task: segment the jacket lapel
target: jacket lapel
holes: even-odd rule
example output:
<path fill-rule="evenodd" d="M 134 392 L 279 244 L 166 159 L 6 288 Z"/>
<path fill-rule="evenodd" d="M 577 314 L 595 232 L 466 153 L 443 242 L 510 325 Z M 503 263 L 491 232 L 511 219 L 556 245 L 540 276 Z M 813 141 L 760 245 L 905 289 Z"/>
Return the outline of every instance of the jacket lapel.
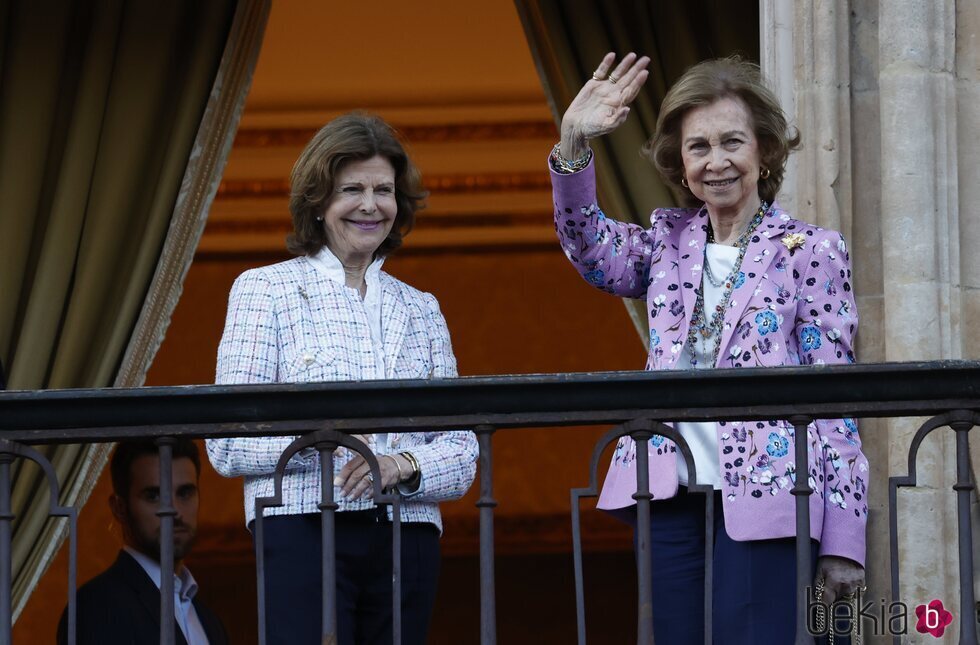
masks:
<path fill-rule="evenodd" d="M 117 563 L 123 576 L 134 590 L 138 599 L 152 620 L 158 632 L 161 624 L 161 617 L 160 610 L 161 598 L 160 591 L 139 563 L 125 551 L 121 551 L 117 559 Z M 186 645 L 186 639 L 176 622 L 176 618 L 174 617 L 175 640 L 177 645 Z"/>
<path fill-rule="evenodd" d="M 747 247 L 740 271 L 745 276 L 742 284 L 733 290 L 728 307 L 725 313 L 725 323 L 721 331 L 721 340 L 716 367 L 723 367 L 730 358 L 733 347 L 729 347 L 733 336 L 744 315 L 751 315 L 755 310 L 746 312 L 750 301 L 754 300 L 754 294 L 763 279 L 763 275 L 767 273 L 779 250 L 778 246 L 784 224 L 779 218 L 777 210 L 774 205 L 754 233 Z"/>
<path fill-rule="evenodd" d="M 387 379 L 395 378 L 396 363 L 404 341 L 409 319 L 409 312 L 400 292 L 392 278 L 382 271 L 381 275 L 382 291 L 382 325 L 383 343 L 385 358 L 385 372 Z"/>
<path fill-rule="evenodd" d="M 682 225 L 678 239 L 678 281 L 684 307 L 684 314 L 678 331 L 680 342 L 686 345 L 690 324 L 702 278 L 703 263 L 706 238 L 707 212 L 703 207 Z M 682 352 L 671 352 L 667 365 L 667 369 L 673 368 Z"/>

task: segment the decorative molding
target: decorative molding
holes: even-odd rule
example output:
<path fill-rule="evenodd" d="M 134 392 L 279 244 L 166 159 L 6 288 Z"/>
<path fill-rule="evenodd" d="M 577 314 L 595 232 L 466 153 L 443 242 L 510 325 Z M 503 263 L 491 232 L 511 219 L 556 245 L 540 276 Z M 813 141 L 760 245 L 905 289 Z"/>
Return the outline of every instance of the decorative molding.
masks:
<path fill-rule="evenodd" d="M 430 228 L 448 229 L 457 228 L 481 228 L 504 227 L 523 225 L 545 225 L 551 230 L 552 224 L 549 211 L 544 210 L 537 212 L 478 214 L 465 214 L 455 213 L 447 215 L 431 215 L 424 213 L 417 218 L 414 231 L 424 230 Z M 292 221 L 279 213 L 265 217 L 222 219 L 213 219 L 209 222 L 204 235 L 286 234 L 292 231 Z"/>
<path fill-rule="evenodd" d="M 466 174 L 431 175 L 423 178 L 424 187 L 433 194 L 457 194 L 511 191 L 551 191 L 550 178 L 546 171 L 534 172 Z M 217 192 L 217 199 L 268 199 L 289 197 L 289 181 L 285 178 L 265 178 L 263 179 L 227 179 L 221 182 Z"/>
<path fill-rule="evenodd" d="M 393 125 L 405 140 L 413 144 L 424 143 L 446 143 L 490 141 L 498 141 L 504 139 L 555 139 L 559 135 L 554 122 L 543 120 L 528 121 L 444 124 L 417 124 Z M 303 146 L 315 135 L 319 128 L 299 127 L 281 127 L 277 128 L 250 128 L 239 130 L 234 142 L 235 148 L 253 148 Z"/>

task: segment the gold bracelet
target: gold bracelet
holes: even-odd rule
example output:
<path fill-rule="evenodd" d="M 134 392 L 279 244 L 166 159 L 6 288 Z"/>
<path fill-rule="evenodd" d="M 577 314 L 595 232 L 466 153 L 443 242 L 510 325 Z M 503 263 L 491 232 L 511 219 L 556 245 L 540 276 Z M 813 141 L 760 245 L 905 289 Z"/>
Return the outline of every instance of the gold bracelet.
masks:
<path fill-rule="evenodd" d="M 395 465 L 398 473 L 398 481 L 399 483 L 405 480 L 405 478 L 401 467 L 398 461 L 396 456 L 390 455 L 384 455 L 391 459 Z"/>
<path fill-rule="evenodd" d="M 420 466 L 417 460 L 413 454 L 409 452 L 401 452 L 400 455 L 404 457 L 410 464 L 413 470 L 412 474 L 409 480 L 414 479 L 416 476 L 421 474 Z"/>

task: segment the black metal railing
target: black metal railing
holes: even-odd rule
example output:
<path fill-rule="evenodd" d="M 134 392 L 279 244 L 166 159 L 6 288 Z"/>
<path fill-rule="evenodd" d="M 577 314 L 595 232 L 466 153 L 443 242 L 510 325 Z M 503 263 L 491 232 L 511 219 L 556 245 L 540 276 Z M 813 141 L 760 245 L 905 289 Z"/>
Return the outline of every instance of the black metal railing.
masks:
<path fill-rule="evenodd" d="M 464 378 L 440 380 L 238 386 L 200 386 L 124 389 L 0 392 L 0 626 L 0 645 L 11 643 L 10 462 L 25 457 L 42 465 L 51 487 L 51 514 L 70 518 L 70 586 L 74 589 L 76 510 L 58 506 L 58 486 L 49 463 L 26 444 L 105 442 L 137 437 L 157 437 L 161 460 L 161 566 L 172 567 L 173 506 L 170 484 L 173 437 L 214 438 L 302 435 L 283 452 L 277 470 L 277 495 L 258 501 L 257 510 L 281 503 L 281 476 L 289 457 L 304 448 L 315 448 L 321 456 L 324 606 L 323 635 L 333 635 L 336 624 L 333 602 L 333 516 L 332 455 L 340 445 L 365 455 L 374 475 L 376 500 L 394 507 L 395 605 L 397 609 L 400 499 L 380 490 L 378 464 L 364 443 L 348 435 L 381 432 L 470 428 L 477 434 L 480 451 L 480 498 L 481 643 L 496 643 L 493 525 L 494 516 L 492 438 L 499 429 L 592 424 L 616 424 L 596 445 L 591 464 L 590 487 L 572 490 L 572 515 L 579 643 L 585 643 L 585 627 L 579 499 L 597 494 L 597 471 L 603 447 L 629 434 L 638 444 L 637 516 L 641 526 L 649 522 L 650 502 L 646 445 L 654 433 L 675 440 L 688 465 L 692 492 L 708 493 L 711 487 L 697 485 L 695 465 L 685 442 L 666 421 L 787 420 L 796 428 L 796 437 L 805 437 L 807 424 L 818 418 L 930 416 L 910 445 L 908 476 L 891 478 L 889 500 L 893 600 L 899 600 L 897 488 L 916 485 L 916 454 L 928 434 L 947 427 L 956 433 L 958 519 L 961 596 L 960 643 L 977 643 L 973 589 L 973 549 L 969 505 L 974 486 L 969 465 L 969 431 L 980 423 L 980 362 L 931 362 L 672 372 L 629 372 Z M 812 643 L 802 610 L 811 554 L 808 498 L 812 492 L 805 478 L 799 476 L 793 490 L 797 505 L 798 621 L 796 644 Z M 639 643 L 652 643 L 649 547 L 641 530 L 638 536 Z M 173 615 L 173 578 L 162 576 L 161 616 Z M 258 546 L 259 638 L 264 638 L 263 566 Z M 706 642 L 711 643 L 710 556 L 706 578 Z M 162 620 L 161 644 L 173 643 L 174 621 Z M 807 463 L 806 441 L 796 441 L 796 464 Z M 69 640 L 74 643 L 75 603 L 69 598 Z M 714 510 L 709 493 L 706 509 L 709 545 Z M 261 543 L 261 520 L 256 521 L 257 543 Z"/>

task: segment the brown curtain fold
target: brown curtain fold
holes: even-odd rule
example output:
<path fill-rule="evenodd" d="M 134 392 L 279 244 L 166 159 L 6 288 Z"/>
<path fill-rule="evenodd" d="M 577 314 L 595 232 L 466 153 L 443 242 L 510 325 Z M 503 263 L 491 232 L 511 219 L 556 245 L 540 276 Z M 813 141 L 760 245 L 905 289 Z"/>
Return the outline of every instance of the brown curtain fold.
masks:
<path fill-rule="evenodd" d="M 56 0 L 0 2 L 0 294 L 7 306 L 0 310 L 0 352 L 11 389 L 140 386 L 168 322 L 216 189 L 244 103 L 269 7 L 269 0 L 170 0 L 96 0 L 67 3 Z M 47 519 L 47 486 L 36 467 L 18 462 L 13 478 L 14 530 L 14 612 L 18 613 L 66 533 L 64 523 Z M 56 469 L 62 489 L 61 503 L 78 506 L 85 502 L 106 460 L 109 445 L 66 445 L 41 448 Z"/>
<path fill-rule="evenodd" d="M 559 126 L 563 112 L 606 53 L 613 50 L 621 56 L 631 51 L 651 57 L 649 80 L 634 104 L 629 119 L 611 135 L 590 142 L 595 153 L 599 197 L 603 210 L 617 219 L 648 225 L 648 215 L 654 208 L 675 205 L 680 202 L 646 159 L 639 156 L 640 147 L 654 132 L 659 106 L 667 90 L 690 65 L 705 59 L 737 54 L 759 61 L 759 39 L 758 6 L 754 3 L 735 3 L 718 0 L 689 0 L 683 3 L 661 0 L 619 0 L 610 3 L 591 0 L 514 0 L 555 121 Z M 645 345 L 648 334 L 644 303 L 637 300 L 623 300 Z"/>

